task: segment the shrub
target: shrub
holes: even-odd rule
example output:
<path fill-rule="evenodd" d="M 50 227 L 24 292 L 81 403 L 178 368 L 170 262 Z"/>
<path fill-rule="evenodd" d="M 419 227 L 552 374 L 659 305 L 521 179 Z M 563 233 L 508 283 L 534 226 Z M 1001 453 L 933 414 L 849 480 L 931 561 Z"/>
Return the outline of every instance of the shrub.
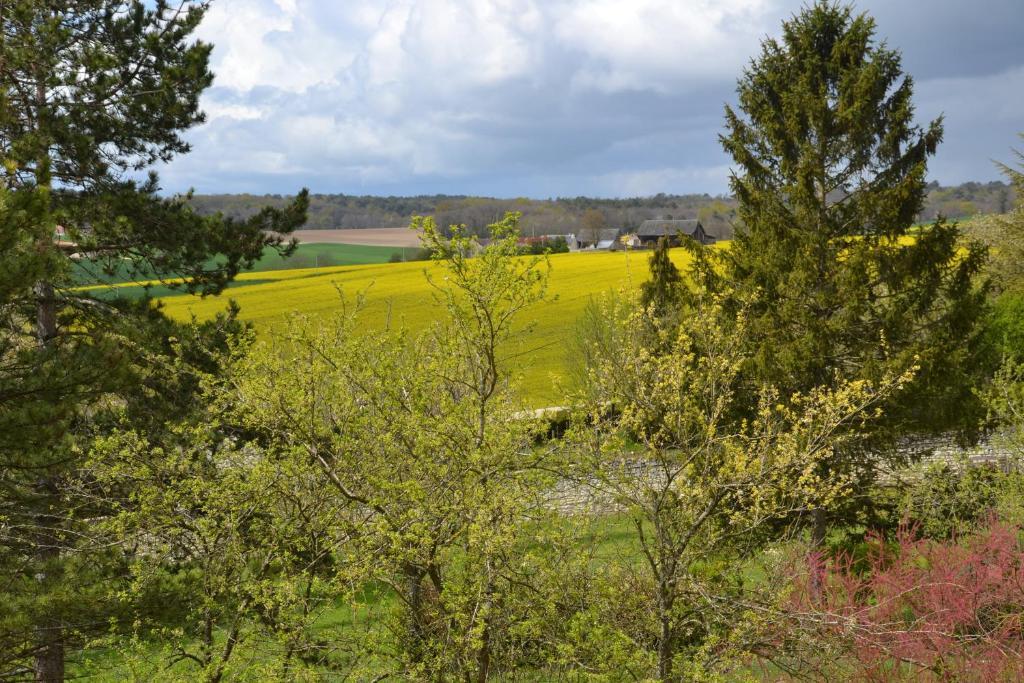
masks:
<path fill-rule="evenodd" d="M 540 255 L 552 253 L 568 253 L 569 249 L 568 244 L 564 237 L 556 237 L 552 238 L 542 237 L 536 238 L 527 238 L 526 242 L 520 247 L 519 251 L 521 255 Z"/>
<path fill-rule="evenodd" d="M 1020 680 L 1024 673 L 1024 549 L 1020 541 L 1020 527 L 990 518 L 983 528 L 957 541 L 939 541 L 920 538 L 912 527 L 902 526 L 891 545 L 873 536 L 867 572 L 857 571 L 849 554 L 827 561 L 819 554 L 812 554 L 790 600 L 791 621 L 810 628 L 826 643 L 839 646 L 844 655 L 838 663 L 822 657 L 813 662 L 818 674 L 827 674 L 826 669 L 856 680 L 888 681 L 903 680 L 964 680 L 973 681 Z"/>
<path fill-rule="evenodd" d="M 987 321 L 984 339 L 987 351 L 992 354 L 997 362 L 1006 360 L 1022 362 L 1024 354 L 1024 294 L 1016 293 L 1007 293 L 996 299 Z"/>
<path fill-rule="evenodd" d="M 569 253 L 569 247 L 567 241 L 562 237 L 557 237 L 547 241 L 547 248 L 550 253 Z"/>
<path fill-rule="evenodd" d="M 917 529 L 924 537 L 935 539 L 948 539 L 972 530 L 980 523 L 985 522 L 988 516 L 999 504 L 1001 491 L 1008 483 L 1007 479 L 1019 475 L 1005 475 L 992 465 L 972 466 L 964 462 L 959 469 L 947 463 L 929 466 L 921 479 L 909 489 L 903 507 L 903 521 Z"/>

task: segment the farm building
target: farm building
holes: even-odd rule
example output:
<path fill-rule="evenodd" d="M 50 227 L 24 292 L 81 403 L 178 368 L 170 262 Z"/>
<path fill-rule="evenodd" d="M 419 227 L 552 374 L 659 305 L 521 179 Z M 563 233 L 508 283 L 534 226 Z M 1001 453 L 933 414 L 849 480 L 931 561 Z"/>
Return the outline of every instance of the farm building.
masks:
<path fill-rule="evenodd" d="M 647 220 L 642 223 L 636 233 L 637 236 L 644 246 L 653 247 L 661 237 L 667 237 L 673 246 L 678 246 L 683 236 L 689 237 L 696 240 L 702 244 L 712 244 L 716 238 L 707 234 L 699 220 L 695 219 L 686 220 Z"/>
<path fill-rule="evenodd" d="M 602 249 L 607 249 L 614 245 L 620 233 L 619 229 L 613 228 L 607 228 L 596 230 L 583 230 L 577 237 L 578 248 L 583 249 L 593 248 Z"/>

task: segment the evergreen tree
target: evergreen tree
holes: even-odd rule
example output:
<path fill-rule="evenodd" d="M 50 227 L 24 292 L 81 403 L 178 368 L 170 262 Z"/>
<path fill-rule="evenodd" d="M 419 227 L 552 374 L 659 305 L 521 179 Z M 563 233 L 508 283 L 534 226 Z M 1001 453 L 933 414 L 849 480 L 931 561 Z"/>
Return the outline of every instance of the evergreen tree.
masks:
<path fill-rule="evenodd" d="M 650 279 L 641 284 L 641 302 L 644 307 L 653 307 L 656 318 L 662 318 L 675 312 L 678 308 L 680 300 L 680 290 L 683 281 L 679 270 L 671 260 L 669 254 L 669 240 L 661 236 L 649 260 Z"/>
<path fill-rule="evenodd" d="M 1024 291 L 1024 152 L 1014 149 L 1013 153 L 1018 163 L 1018 168 L 1002 163 L 998 165 L 1013 187 L 1015 198 L 1014 206 L 1010 207 L 1001 215 L 990 215 L 977 218 L 971 222 L 972 232 L 991 248 L 992 254 L 990 268 L 997 290 L 1019 298 Z"/>
<path fill-rule="evenodd" d="M 155 173 L 140 182 L 138 173 L 189 149 L 182 132 L 203 121 L 198 98 L 213 78 L 207 67 L 211 47 L 190 38 L 203 16 L 207 3 L 127 0 L 13 0 L 0 10 L 0 124 L 2 244 L 0 366 L 0 553 L 6 602 L 32 623 L 5 623 L 0 648 L 20 662 L 34 656 L 36 680 L 62 680 L 67 638 L 92 620 L 68 610 L 82 605 L 72 573 L 96 568 L 76 546 L 86 538 L 76 524 L 97 510 L 70 500 L 82 453 L 105 416 L 137 394 L 146 369 L 140 346 L 150 342 L 149 307 L 109 302 L 75 286 L 106 274 L 124 278 L 169 280 L 190 292 L 216 293 L 268 248 L 293 249 L 284 236 L 305 221 L 306 192 L 281 209 L 266 209 L 246 221 L 197 216 L 182 198 L 161 198 Z"/>
<path fill-rule="evenodd" d="M 857 453 L 846 451 L 832 459 L 823 475 L 849 474 L 864 487 L 870 482 L 881 453 L 894 453 L 893 442 L 900 435 L 970 427 L 979 410 L 972 390 L 978 322 L 985 309 L 985 294 L 977 276 L 984 262 L 984 250 L 971 244 L 963 249 L 959 227 L 942 220 L 918 229 L 913 226 L 924 200 L 927 162 L 942 138 L 941 119 L 922 128 L 914 123 L 913 81 L 901 71 L 900 54 L 876 40 L 874 20 L 836 3 L 819 0 L 784 23 L 781 39 L 768 39 L 738 83 L 738 110 L 726 107 L 726 132 L 720 140 L 737 167 L 730 184 L 739 204 L 740 228 L 730 250 L 698 250 L 692 274 L 699 287 L 727 293 L 725 310 L 727 320 L 745 303 L 752 355 L 743 372 L 749 386 L 772 385 L 786 397 L 845 379 L 873 379 L 917 365 L 916 381 L 885 406 L 886 420 L 876 423 L 874 445 Z M 824 534 L 825 517 L 817 514 L 816 536 Z"/>

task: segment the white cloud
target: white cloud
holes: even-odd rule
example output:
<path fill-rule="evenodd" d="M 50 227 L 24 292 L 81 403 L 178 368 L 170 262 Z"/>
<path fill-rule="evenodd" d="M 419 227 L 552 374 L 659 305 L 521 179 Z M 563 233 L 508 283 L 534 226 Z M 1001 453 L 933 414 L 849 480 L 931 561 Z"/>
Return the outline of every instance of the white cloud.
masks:
<path fill-rule="evenodd" d="M 216 85 L 242 91 L 261 86 L 273 87 L 292 92 L 300 92 L 313 85 L 333 82 L 337 71 L 349 63 L 356 54 L 351 46 L 333 31 L 334 27 L 316 22 L 315 2 L 311 0 L 226 0 L 213 3 L 198 32 L 201 39 L 214 44 L 213 67 L 216 77 Z"/>
<path fill-rule="evenodd" d="M 415 83 L 409 79 L 419 76 L 423 85 L 443 89 L 458 85 L 485 85 L 534 74 L 545 67 L 545 53 L 560 51 L 578 56 L 577 84 L 598 89 L 665 87 L 669 81 L 692 77 L 705 78 L 733 72 L 746 56 L 736 48 L 756 40 L 763 32 L 771 0 L 631 0 L 399 0 L 351 3 L 326 11 L 316 0 L 225 0 L 212 6 L 200 34 L 217 45 L 214 62 L 219 84 L 241 91 L 264 85 L 295 91 L 320 83 L 334 83 L 338 72 L 356 66 L 366 88 Z"/>
<path fill-rule="evenodd" d="M 731 99 L 735 80 L 766 34 L 778 35 L 779 21 L 799 6 L 799 0 L 337 0 L 216 0 L 199 32 L 214 45 L 215 86 L 203 97 L 209 123 L 190 133 L 194 153 L 174 162 L 164 173 L 172 190 L 195 184 L 201 192 L 222 188 L 286 191 L 304 183 L 322 191 L 549 193 L 643 194 L 661 191 L 725 191 L 727 179 L 725 160 L 716 142 L 723 100 Z M 969 140 L 989 133 L 973 130 L 995 121 L 1002 127 L 1024 128 L 1021 99 L 1009 91 L 1024 92 L 1020 70 L 980 83 L 968 78 L 920 83 L 921 113 L 948 111 L 947 141 L 955 134 Z M 970 158 L 971 151 L 947 143 L 936 167 L 953 168 L 954 160 Z"/>
<path fill-rule="evenodd" d="M 530 148 L 544 155 L 544 143 L 573 142 L 568 162 L 611 148 L 616 140 L 598 137 L 600 130 L 630 125 L 629 120 L 595 125 L 578 119 L 595 114 L 570 104 L 575 93 L 594 92 L 599 98 L 624 87 L 663 92 L 667 80 L 701 72 L 702 64 L 719 61 L 727 31 L 757 14 L 766 0 L 730 0 L 724 5 L 679 3 L 672 0 L 639 0 L 633 12 L 630 4 L 603 0 L 398 0 L 329 5 L 311 0 L 226 0 L 214 4 L 203 26 L 203 36 L 215 43 L 213 64 L 217 86 L 204 100 L 210 123 L 195 134 L 196 154 L 208 143 L 248 145 L 267 152 L 279 171 L 278 154 L 292 159 L 289 167 L 331 173 L 361 182 L 367 177 L 430 175 L 461 177 L 502 164 L 523 164 Z M 245 128 L 228 129 L 241 121 L 259 123 Z M 221 148 L 217 157 L 239 153 Z"/>
<path fill-rule="evenodd" d="M 260 119 L 264 116 L 265 112 L 257 107 L 240 104 L 229 103 L 207 98 L 204 104 L 204 111 L 207 117 L 207 121 L 214 121 L 218 119 L 230 119 L 238 121 L 256 120 Z"/>
<path fill-rule="evenodd" d="M 376 28 L 367 38 L 359 63 L 366 87 L 372 89 L 395 85 L 413 90 L 426 89 L 449 92 L 460 87 L 488 85 L 525 75 L 540 66 L 538 58 L 540 30 L 542 26 L 541 14 L 533 0 L 466 0 L 462 2 L 443 0 L 404 0 L 392 4 L 383 12 Z"/>
<path fill-rule="evenodd" d="M 555 32 L 564 44 L 582 52 L 596 61 L 576 74 L 575 84 L 580 87 L 614 91 L 647 88 L 665 90 L 677 87 L 684 80 L 705 80 L 735 74 L 748 56 L 744 47 L 754 45 L 764 32 L 765 20 L 772 5 L 766 0 L 732 0 L 676 2 L 661 0 L 584 0 L 562 4 L 555 14 Z"/>

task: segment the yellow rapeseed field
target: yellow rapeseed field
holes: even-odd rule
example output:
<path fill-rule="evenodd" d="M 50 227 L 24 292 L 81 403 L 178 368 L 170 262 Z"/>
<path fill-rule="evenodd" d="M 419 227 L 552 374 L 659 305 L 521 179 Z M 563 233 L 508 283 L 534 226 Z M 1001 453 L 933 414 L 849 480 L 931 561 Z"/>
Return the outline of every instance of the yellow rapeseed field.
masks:
<path fill-rule="evenodd" d="M 367 302 L 359 318 L 368 330 L 391 323 L 419 331 L 437 319 L 440 312 L 424 273 L 428 268 L 442 278 L 441 268 L 435 264 L 420 262 L 264 272 L 241 274 L 238 285 L 218 297 L 172 296 L 163 300 L 166 312 L 173 317 L 184 320 L 193 314 L 202 319 L 211 317 L 226 307 L 228 297 L 240 304 L 242 318 L 252 322 L 260 335 L 271 335 L 289 320 L 290 314 L 302 314 L 311 324 L 340 310 L 342 296 L 351 301 L 362 292 Z M 568 383 L 569 344 L 575 324 L 591 296 L 626 288 L 635 288 L 648 277 L 648 252 L 595 252 L 551 255 L 550 299 L 523 314 L 521 324 L 534 323 L 533 329 L 518 348 L 510 349 L 508 354 L 522 378 L 523 398 L 533 406 L 557 405 L 563 400 Z M 671 251 L 674 262 L 682 268 L 690 258 L 682 248 Z"/>

